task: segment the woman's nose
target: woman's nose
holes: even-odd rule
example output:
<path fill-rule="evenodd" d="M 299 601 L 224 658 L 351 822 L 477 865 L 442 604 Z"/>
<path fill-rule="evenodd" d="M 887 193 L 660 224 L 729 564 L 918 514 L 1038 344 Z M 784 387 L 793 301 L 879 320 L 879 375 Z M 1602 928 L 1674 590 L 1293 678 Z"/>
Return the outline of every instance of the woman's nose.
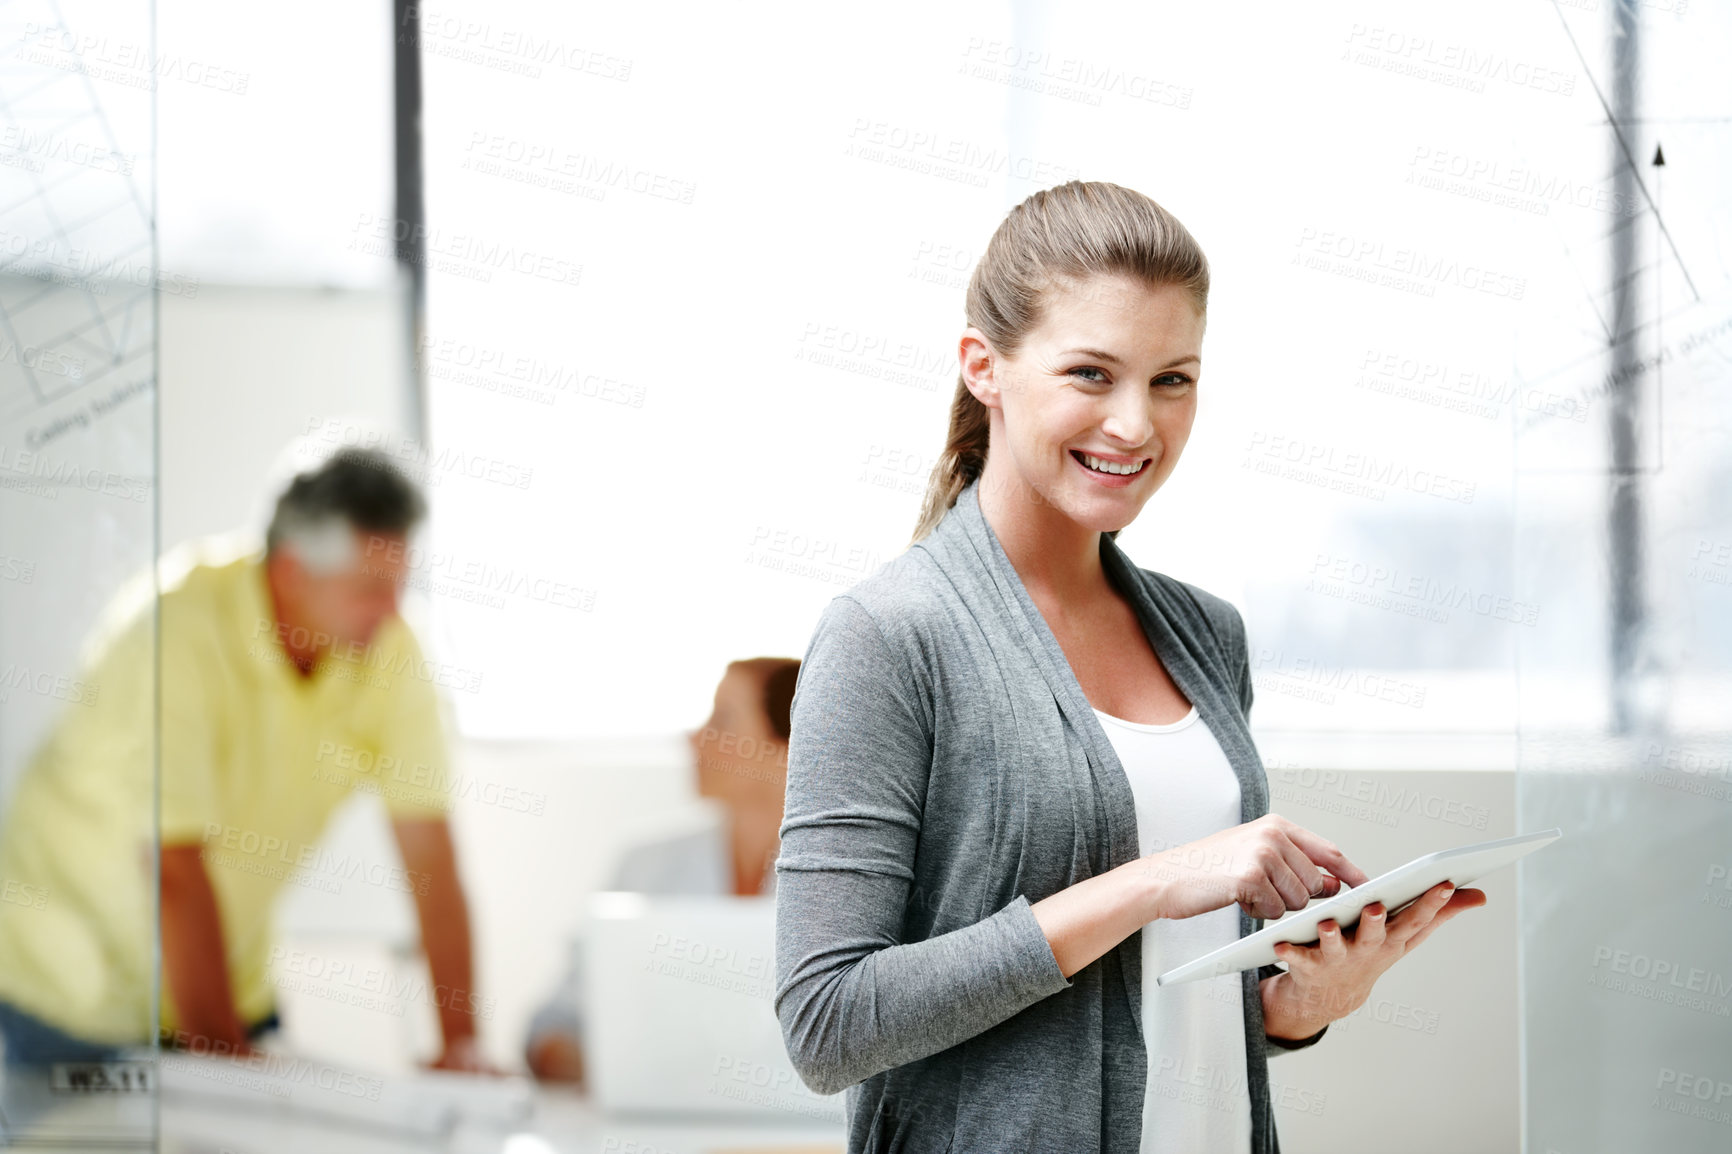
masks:
<path fill-rule="evenodd" d="M 1110 410 L 1102 425 L 1103 430 L 1110 437 L 1128 446 L 1140 446 L 1148 440 L 1153 430 L 1153 424 L 1147 400 L 1130 389 L 1124 389 L 1121 396 L 1116 396 L 1109 402 Z"/>

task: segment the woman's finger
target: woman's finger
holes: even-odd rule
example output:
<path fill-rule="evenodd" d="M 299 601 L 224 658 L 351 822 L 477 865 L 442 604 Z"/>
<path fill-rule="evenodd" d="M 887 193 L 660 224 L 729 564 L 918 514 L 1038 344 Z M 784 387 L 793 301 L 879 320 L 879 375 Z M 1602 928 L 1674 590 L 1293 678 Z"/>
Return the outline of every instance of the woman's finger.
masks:
<path fill-rule="evenodd" d="M 1281 915 L 1291 910 L 1303 909 L 1310 902 L 1314 888 L 1320 888 L 1320 875 L 1315 887 L 1307 882 L 1294 866 L 1315 871 L 1289 843 L 1277 843 L 1275 858 L 1266 865 L 1266 873 L 1271 884 L 1279 894 L 1283 903 Z M 1291 861 L 1286 855 L 1290 850 L 1304 863 Z"/>
<path fill-rule="evenodd" d="M 1344 962 L 1347 956 L 1347 949 L 1338 923 L 1333 919 L 1325 919 L 1319 926 L 1321 952 L 1323 963 L 1331 965 Z"/>
<path fill-rule="evenodd" d="M 1330 876 L 1319 869 L 1302 848 L 1288 836 L 1278 835 L 1277 845 L 1282 855 L 1282 860 L 1303 890 L 1303 900 L 1290 908 L 1300 909 L 1314 897 L 1328 896 L 1330 891 L 1327 880 Z"/>
<path fill-rule="evenodd" d="M 1380 902 L 1374 902 L 1364 908 L 1355 929 L 1355 941 L 1373 947 L 1380 947 L 1385 943 L 1387 926 L 1386 907 Z"/>
<path fill-rule="evenodd" d="M 1253 917 L 1268 920 L 1278 918 L 1287 912 L 1287 906 L 1265 871 L 1253 871 L 1250 875 L 1240 881 L 1239 904 Z"/>
<path fill-rule="evenodd" d="M 1412 904 L 1397 917 L 1389 930 L 1390 939 L 1398 943 L 1406 943 L 1416 934 L 1430 925 L 1440 910 L 1447 905 L 1454 891 L 1453 884 L 1441 883 Z"/>
<path fill-rule="evenodd" d="M 1438 927 L 1454 918 L 1465 911 L 1486 904 L 1483 891 L 1458 889 L 1453 896 L 1432 919 L 1408 944 L 1409 949 Z"/>
<path fill-rule="evenodd" d="M 1321 866 L 1350 886 L 1362 885 L 1370 879 L 1367 874 L 1349 860 L 1335 844 L 1303 827 L 1289 823 L 1285 831 L 1311 861 Z"/>

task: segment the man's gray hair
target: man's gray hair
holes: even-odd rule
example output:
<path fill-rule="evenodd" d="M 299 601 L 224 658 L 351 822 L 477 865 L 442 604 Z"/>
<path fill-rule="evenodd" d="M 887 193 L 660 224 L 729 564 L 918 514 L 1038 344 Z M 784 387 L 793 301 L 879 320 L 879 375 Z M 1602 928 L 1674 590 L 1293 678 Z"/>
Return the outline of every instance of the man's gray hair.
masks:
<path fill-rule="evenodd" d="M 404 536 L 427 514 L 426 502 L 414 484 L 379 450 L 344 447 L 310 472 L 297 475 L 278 499 L 266 535 L 267 554 L 288 545 L 308 568 L 321 574 L 349 569 L 359 560 L 354 532 Z"/>

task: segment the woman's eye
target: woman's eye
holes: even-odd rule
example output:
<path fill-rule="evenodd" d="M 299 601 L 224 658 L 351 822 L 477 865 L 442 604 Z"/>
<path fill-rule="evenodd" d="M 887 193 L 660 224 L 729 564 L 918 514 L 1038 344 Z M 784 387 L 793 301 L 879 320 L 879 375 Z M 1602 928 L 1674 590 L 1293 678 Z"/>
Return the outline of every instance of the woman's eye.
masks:
<path fill-rule="evenodd" d="M 1080 367 L 1070 370 L 1071 375 L 1082 373 L 1090 373 L 1096 375 L 1091 377 L 1083 377 L 1082 379 L 1091 383 L 1105 383 L 1106 379 L 1105 374 L 1100 370 L 1090 367 Z"/>
<path fill-rule="evenodd" d="M 1161 375 L 1155 379 L 1155 384 L 1170 387 L 1182 387 L 1191 383 L 1190 378 L 1182 374 L 1174 373 Z"/>

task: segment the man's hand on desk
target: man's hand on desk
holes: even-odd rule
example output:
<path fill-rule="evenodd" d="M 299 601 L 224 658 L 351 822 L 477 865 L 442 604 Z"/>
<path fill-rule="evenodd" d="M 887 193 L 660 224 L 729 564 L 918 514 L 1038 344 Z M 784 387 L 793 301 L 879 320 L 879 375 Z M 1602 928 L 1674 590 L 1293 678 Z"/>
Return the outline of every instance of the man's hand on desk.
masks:
<path fill-rule="evenodd" d="M 429 1064 L 429 1068 L 452 1071 L 500 1076 L 504 1072 L 488 1063 L 481 1051 L 477 1038 L 470 1035 L 456 1038 L 446 1044 L 439 1057 Z"/>
<path fill-rule="evenodd" d="M 211 1057 L 245 1061 L 261 1057 L 265 1052 L 243 1037 L 235 1042 L 205 1034 L 195 1034 L 181 1029 L 160 1037 L 165 1049 L 174 1052 L 189 1053 L 199 1057 Z"/>

